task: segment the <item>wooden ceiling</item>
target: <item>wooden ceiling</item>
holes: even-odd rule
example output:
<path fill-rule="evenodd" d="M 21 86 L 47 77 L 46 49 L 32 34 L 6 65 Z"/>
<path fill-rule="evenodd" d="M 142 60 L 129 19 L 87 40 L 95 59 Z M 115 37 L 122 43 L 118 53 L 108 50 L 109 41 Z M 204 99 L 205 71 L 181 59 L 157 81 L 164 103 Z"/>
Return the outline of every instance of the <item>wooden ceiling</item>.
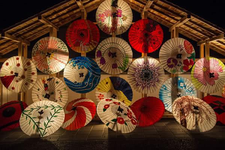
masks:
<path fill-rule="evenodd" d="M 5 29 L 1 32 L 0 37 L 0 57 L 18 48 L 18 45 L 24 44 L 29 46 L 30 42 L 50 32 L 52 28 L 59 30 L 59 26 L 60 27 L 82 16 L 84 12 L 88 13 L 98 8 L 98 7 L 103 0 L 83 0 L 81 4 L 79 0 L 66 0 L 50 8 L 15 25 Z M 224 29 L 221 28 L 177 6 L 165 0 L 124 0 L 129 4 L 132 9 L 142 14 L 144 13 L 150 18 L 169 28 L 171 30 L 178 29 L 179 33 L 197 42 L 199 45 L 210 41 L 210 48 L 215 51 L 225 56 L 225 48 Z"/>

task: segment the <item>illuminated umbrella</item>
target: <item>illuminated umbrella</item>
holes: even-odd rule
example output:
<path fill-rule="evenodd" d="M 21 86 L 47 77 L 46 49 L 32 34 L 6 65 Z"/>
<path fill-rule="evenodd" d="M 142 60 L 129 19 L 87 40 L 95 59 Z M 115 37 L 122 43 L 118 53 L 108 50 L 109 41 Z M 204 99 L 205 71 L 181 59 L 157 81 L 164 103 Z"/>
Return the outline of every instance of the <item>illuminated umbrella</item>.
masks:
<path fill-rule="evenodd" d="M 105 72 L 109 74 L 119 74 L 125 71 L 129 66 L 132 61 L 132 59 L 133 55 L 132 50 L 128 43 L 124 40 L 120 38 L 114 37 L 110 37 L 101 42 L 98 46 L 96 50 L 96 54 L 95 55 L 96 61 L 100 68 Z"/>
<path fill-rule="evenodd" d="M 196 88 L 200 91 L 208 93 L 214 93 L 223 88 L 223 86 L 225 82 L 225 68 L 224 64 L 220 60 L 216 58 L 211 57 L 209 58 L 202 58 L 197 61 L 193 67 L 191 72 L 191 76 L 192 82 Z"/>
<path fill-rule="evenodd" d="M 100 118 L 105 125 L 106 123 L 106 126 L 114 131 L 119 131 L 122 133 L 127 133 L 131 132 L 135 129 L 137 124 L 137 120 L 134 114 L 130 108 L 123 103 L 115 99 L 104 99 L 99 102 L 97 106 L 97 113 Z"/>
<path fill-rule="evenodd" d="M 42 72 L 48 74 L 54 74 L 61 71 L 63 69 L 64 69 L 68 61 L 69 57 L 69 52 L 67 47 L 65 43 L 61 40 L 57 38 L 53 37 L 47 37 L 40 39 L 34 46 L 32 50 L 32 59 L 37 68 Z"/>
<path fill-rule="evenodd" d="M 128 78 L 131 84 L 134 88 L 136 91 L 147 94 L 150 93 L 154 92 L 163 82 L 164 75 L 164 71 L 162 67 L 156 59 L 147 57 L 145 58 L 139 58 L 133 61 L 133 62 L 129 68 L 128 73 Z"/>
<path fill-rule="evenodd" d="M 68 100 L 68 92 L 66 84 L 59 79 L 55 77 L 45 77 L 40 79 L 39 79 L 35 85 L 34 86 L 32 90 L 32 98 L 34 102 L 38 101 L 47 100 L 53 101 L 58 103 L 59 104 L 63 107 L 64 107 Z"/>
<path fill-rule="evenodd" d="M 74 100 L 68 103 L 66 107 L 65 114 L 65 119 L 63 124 L 62 127 L 63 128 L 67 130 L 75 130 L 83 127 L 87 125 L 94 117 L 96 112 L 96 108 L 95 104 L 92 100 L 84 98 L 80 99 Z"/>
<path fill-rule="evenodd" d="M 84 52 L 88 52 L 94 49 L 97 45 L 99 41 L 100 37 L 100 35 L 98 27 L 92 22 L 88 20 L 81 19 L 74 21 L 68 28 L 66 34 L 66 39 L 67 43 L 71 49 L 75 51 L 80 53 Z"/>
<path fill-rule="evenodd" d="M 163 85 L 161 87 L 159 93 L 159 97 L 163 102 L 167 111 L 172 112 L 172 105 L 173 101 L 179 97 L 186 96 L 192 96 L 197 97 L 197 92 L 194 86 L 191 81 L 185 78 L 181 77 L 173 77 L 175 78 L 171 78 L 165 81 Z"/>
<path fill-rule="evenodd" d="M 197 128 L 198 127 L 201 133 L 202 132 L 208 131 L 210 130 L 215 126 L 216 122 L 216 115 L 214 111 L 207 103 L 200 99 L 192 96 L 183 96 L 181 97 L 176 99 L 173 103 L 172 110 L 173 108 L 173 115 L 176 120 L 176 121 L 189 130 L 193 130 Z"/>
<path fill-rule="evenodd" d="M 161 45 L 163 41 L 163 31 L 160 25 L 154 21 L 153 20 L 145 19 L 141 19 L 133 24 L 130 29 L 129 31 L 128 38 L 129 36 L 129 41 L 132 47 L 137 51 L 143 53 L 151 53 L 157 50 Z"/>
<path fill-rule="evenodd" d="M 65 115 L 64 112 L 63 108 L 58 104 L 54 102 L 45 100 L 41 101 L 35 102 L 27 107 L 22 113 L 20 119 L 20 126 L 23 132 L 29 136 L 38 134 L 41 137 L 45 137 L 50 135 L 57 131 L 61 126 L 63 123 Z"/>
<path fill-rule="evenodd" d="M 217 120 L 217 124 L 220 125 L 225 125 L 225 98 L 219 96 L 213 95 L 209 95 L 205 97 L 202 99 L 206 102 L 212 107 L 216 114 Z"/>
<path fill-rule="evenodd" d="M 99 83 L 96 89 L 96 97 L 97 101 L 100 101 L 107 98 L 113 98 L 118 100 L 124 103 L 129 106 L 131 103 L 133 97 L 133 93 L 131 88 L 128 82 L 125 80 L 119 77 L 109 77 L 107 78 L 106 78 Z"/>
<path fill-rule="evenodd" d="M 155 97 L 144 97 L 146 98 L 142 98 L 134 102 L 131 106 L 131 108 L 136 117 L 138 121 L 138 126 L 139 126 L 143 127 L 152 125 L 159 121 L 162 117 L 164 113 L 165 109 L 164 105 L 161 100 Z"/>
<path fill-rule="evenodd" d="M 86 93 L 92 91 L 98 84 L 100 79 L 101 71 L 95 61 L 86 57 L 78 57 L 71 59 L 64 70 L 64 78 L 65 82 L 70 89 L 78 93 Z"/>
<path fill-rule="evenodd" d="M 132 11 L 130 7 L 125 1 L 121 0 L 114 0 L 112 3 L 112 0 L 105 0 L 105 1 L 101 3 L 97 10 L 96 15 L 96 20 L 100 29 L 104 32 L 108 34 L 116 33 L 116 35 L 122 34 L 123 33 L 127 31 L 130 26 L 132 22 L 133 16 Z M 111 10 L 115 9 L 114 10 L 114 11 Z"/>
<path fill-rule="evenodd" d="M 19 127 L 19 122 L 20 116 L 22 112 L 27 106 L 28 105 L 24 102 L 16 101 L 10 101 L 10 102 L 3 104 L 0 108 L 0 130 L 5 131 L 9 131 L 15 128 Z"/>
<path fill-rule="evenodd" d="M 13 56 L 5 61 L 1 68 L 0 77 L 3 85 L 9 90 L 17 93 L 21 92 L 25 92 L 29 90 L 34 84 L 36 82 L 37 76 L 37 71 L 35 66 L 32 62 L 32 61 L 24 57 L 18 56 Z"/>
<path fill-rule="evenodd" d="M 195 61 L 195 52 L 194 48 L 190 42 L 182 38 L 172 38 L 164 43 L 161 48 L 159 54 L 159 58 L 161 63 L 166 71 L 167 71 L 174 74 L 177 73 L 182 73 L 187 71 L 191 68 Z"/>

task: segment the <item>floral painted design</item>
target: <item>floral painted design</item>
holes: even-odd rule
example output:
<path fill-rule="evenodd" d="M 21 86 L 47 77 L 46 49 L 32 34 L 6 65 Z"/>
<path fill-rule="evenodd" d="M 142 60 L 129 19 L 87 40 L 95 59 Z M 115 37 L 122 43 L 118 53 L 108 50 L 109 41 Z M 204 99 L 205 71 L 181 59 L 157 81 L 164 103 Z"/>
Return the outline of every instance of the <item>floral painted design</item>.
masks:
<path fill-rule="evenodd" d="M 185 59 L 184 61 L 183 59 L 183 65 L 184 63 L 183 69 L 184 71 L 188 71 L 194 64 L 194 63 L 193 59 L 187 60 L 189 59 Z"/>
<path fill-rule="evenodd" d="M 177 59 L 171 58 L 170 57 L 167 61 L 167 66 L 170 68 L 175 68 L 173 67 L 177 66 L 178 62 Z"/>
<path fill-rule="evenodd" d="M 122 117 L 118 117 L 117 120 L 118 123 L 120 124 L 124 124 L 125 122 L 123 118 Z"/>
<path fill-rule="evenodd" d="M 188 54 L 192 54 L 194 50 L 193 46 L 192 45 L 189 41 L 185 40 L 184 43 L 184 47 L 186 51 Z"/>
<path fill-rule="evenodd" d="M 100 14 L 99 14 L 98 18 L 99 16 L 98 20 L 99 18 L 99 21 L 104 22 L 106 18 L 105 14 L 104 13 Z"/>
<path fill-rule="evenodd" d="M 104 95 L 103 94 L 99 94 L 98 97 L 100 100 L 104 99 Z"/>
<path fill-rule="evenodd" d="M 103 111 L 105 112 L 110 106 L 111 105 L 108 104 L 104 105 Z"/>

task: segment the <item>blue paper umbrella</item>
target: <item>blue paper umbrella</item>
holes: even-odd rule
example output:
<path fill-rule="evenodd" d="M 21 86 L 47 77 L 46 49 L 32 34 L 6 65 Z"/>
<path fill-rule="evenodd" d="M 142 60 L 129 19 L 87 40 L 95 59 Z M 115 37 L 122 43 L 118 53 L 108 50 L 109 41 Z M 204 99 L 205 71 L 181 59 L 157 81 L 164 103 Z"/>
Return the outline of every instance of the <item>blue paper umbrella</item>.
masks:
<path fill-rule="evenodd" d="M 64 78 L 65 82 L 70 89 L 78 93 L 86 93 L 92 91 L 98 84 L 100 79 L 101 71 L 96 62 L 89 58 L 85 57 L 78 57 L 71 59 L 65 68 L 64 73 Z"/>
<path fill-rule="evenodd" d="M 197 93 L 196 90 L 191 81 L 185 78 L 181 77 L 175 77 L 167 80 L 166 81 L 161 87 L 159 93 L 159 97 L 163 102 L 167 111 L 172 112 L 172 104 L 175 99 L 179 97 L 186 96 L 192 96 L 197 97 Z"/>

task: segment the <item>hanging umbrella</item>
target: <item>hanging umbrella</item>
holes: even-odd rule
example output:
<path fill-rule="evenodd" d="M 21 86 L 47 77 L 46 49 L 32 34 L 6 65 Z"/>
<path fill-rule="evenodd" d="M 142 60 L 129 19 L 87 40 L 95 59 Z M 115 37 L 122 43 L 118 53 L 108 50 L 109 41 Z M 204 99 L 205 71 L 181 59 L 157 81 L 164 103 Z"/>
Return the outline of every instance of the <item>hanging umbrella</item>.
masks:
<path fill-rule="evenodd" d="M 202 58 L 197 61 L 193 67 L 191 73 L 192 82 L 196 88 L 200 91 L 208 93 L 214 93 L 222 89 L 225 82 L 225 68 L 224 64 L 220 60 L 216 58 L 211 57 L 209 58 Z"/>
<path fill-rule="evenodd" d="M 134 114 L 130 108 L 123 103 L 115 99 L 104 99 L 99 102 L 97 106 L 97 113 L 100 118 L 105 125 L 106 123 L 106 126 L 114 131 L 119 131 L 122 133 L 129 133 L 133 131 L 136 127 L 137 123 L 137 120 Z"/>
<path fill-rule="evenodd" d="M 98 46 L 96 50 L 96 54 L 95 55 L 96 61 L 100 68 L 105 72 L 109 74 L 119 74 L 125 71 L 129 66 L 132 61 L 132 59 L 133 55 L 132 50 L 128 43 L 124 40 L 120 38 L 114 37 L 110 37 L 101 42 Z"/>
<path fill-rule="evenodd" d="M 130 29 L 129 31 L 128 38 L 129 36 L 129 41 L 132 47 L 137 51 L 143 53 L 151 53 L 157 50 L 161 45 L 163 41 L 163 31 L 160 25 L 154 21 L 149 19 L 141 19 L 133 24 Z"/>
<path fill-rule="evenodd" d="M 98 84 L 100 79 L 101 71 L 100 69 L 94 60 L 90 59 L 87 57 L 77 57 L 71 59 L 64 70 L 64 80 L 68 87 L 72 90 L 78 93 L 87 93 L 93 90 Z"/>
<path fill-rule="evenodd" d="M 68 61 L 69 57 L 69 52 L 67 47 L 65 43 L 61 40 L 55 37 L 46 37 L 41 39 L 34 45 L 34 46 L 32 50 L 32 59 L 37 68 L 42 72 L 48 74 L 54 74 L 61 71 L 63 69 L 64 69 Z"/>
<path fill-rule="evenodd" d="M 209 95 L 205 97 L 202 99 L 206 102 L 212 107 L 216 114 L 217 120 L 217 124 L 220 125 L 225 125 L 225 98 L 219 96 L 213 95 Z"/>
<path fill-rule="evenodd" d="M 66 84 L 59 79 L 55 77 L 46 77 L 39 79 L 35 85 L 34 86 L 32 90 L 32 99 L 35 103 L 37 101 L 48 100 L 56 102 L 62 106 L 63 107 L 64 107 L 68 100 L 68 92 Z"/>
<path fill-rule="evenodd" d="M 162 117 L 164 113 L 165 109 L 164 105 L 161 100 L 155 97 L 144 97 L 146 98 L 142 98 L 134 102 L 131 106 L 131 108 L 135 115 L 138 121 L 138 126 L 139 126 L 143 127 L 152 125 L 159 121 Z"/>
<path fill-rule="evenodd" d="M 222 97 L 224 97 L 225 99 L 225 84 L 222 89 Z"/>
<path fill-rule="evenodd" d="M 106 78 L 99 83 L 96 89 L 96 97 L 97 101 L 100 101 L 107 98 L 113 98 L 118 100 L 124 103 L 128 106 L 130 105 L 133 97 L 133 93 L 131 88 L 128 82 L 125 80 L 119 77 L 109 77 L 107 78 Z"/>
<path fill-rule="evenodd" d="M 134 88 L 136 91 L 147 94 L 154 92 L 163 82 L 164 75 L 164 71 L 163 69 L 157 60 L 153 58 L 146 57 L 144 58 L 139 58 L 133 61 L 133 62 L 129 68 L 128 73 L 128 78 L 131 84 Z"/>
<path fill-rule="evenodd" d="M 216 122 L 216 115 L 214 111 L 207 103 L 202 100 L 192 96 L 184 96 L 177 98 L 173 103 L 172 110 L 173 108 L 173 115 L 176 120 L 176 121 L 189 130 L 193 130 L 197 128 L 198 127 L 201 133 L 202 132 L 208 131 L 210 130 L 215 126 Z"/>
<path fill-rule="evenodd" d="M 190 42 L 182 38 L 172 38 L 165 42 L 162 46 L 159 53 L 159 58 L 161 63 L 166 71 L 167 71 L 174 74 L 177 73 L 182 73 L 187 71 L 191 68 L 195 61 L 195 52 L 194 48 Z"/>
<path fill-rule="evenodd" d="M 83 127 L 87 125 L 94 117 L 96 112 L 96 108 L 95 103 L 91 100 L 86 98 L 82 98 L 80 99 L 74 100 L 68 103 L 66 107 L 65 114 L 65 119 L 63 124 L 62 127 L 63 128 L 67 130 L 75 130 Z"/>
<path fill-rule="evenodd" d="M 19 122 L 20 116 L 22 112 L 27 106 L 28 105 L 24 102 L 16 101 L 10 101 L 10 102 L 3 104 L 0 108 L 0 131 L 9 131 L 15 128 L 19 127 Z"/>
<path fill-rule="evenodd" d="M 63 123 L 65 115 L 64 112 L 63 108 L 58 104 L 54 102 L 45 100 L 41 101 L 35 102 L 27 107 L 22 113 L 20 119 L 20 126 L 23 132 L 28 135 L 30 136 L 32 135 L 39 134 L 41 138 L 42 137 L 45 137 L 50 135 L 57 131 L 61 126 Z"/>
<path fill-rule="evenodd" d="M 86 53 L 94 49 L 98 44 L 100 37 L 100 35 L 98 27 L 92 22 L 88 20 L 82 19 L 81 19 L 74 21 L 68 28 L 66 34 L 66 39 L 67 43 L 71 49 L 75 51 L 80 53 L 84 52 Z"/>
<path fill-rule="evenodd" d="M 3 85 L 9 90 L 17 93 L 21 92 L 25 92 L 29 90 L 32 87 L 36 81 L 37 77 L 37 71 L 35 66 L 32 62 L 32 61 L 24 57 L 18 56 L 14 56 L 6 60 L 2 66 L 0 73 L 0 77 Z"/>
<path fill-rule="evenodd" d="M 172 105 L 173 101 L 179 97 L 186 96 L 192 96 L 197 97 L 197 92 L 194 86 L 191 81 L 185 78 L 181 77 L 173 77 L 175 78 L 170 78 L 164 82 L 164 83 L 161 87 L 159 93 L 159 97 L 163 102 L 167 111 L 172 112 Z"/>
<path fill-rule="evenodd" d="M 114 0 L 112 3 L 112 0 L 105 0 L 105 1 L 101 3 L 97 10 L 96 15 L 96 20 L 100 29 L 104 32 L 111 35 L 112 33 L 116 33 L 116 35 L 119 35 L 127 31 L 131 24 L 133 19 L 133 16 L 132 11 L 130 7 L 125 1 L 121 0 Z M 114 12 L 113 10 L 114 8 Z"/>

